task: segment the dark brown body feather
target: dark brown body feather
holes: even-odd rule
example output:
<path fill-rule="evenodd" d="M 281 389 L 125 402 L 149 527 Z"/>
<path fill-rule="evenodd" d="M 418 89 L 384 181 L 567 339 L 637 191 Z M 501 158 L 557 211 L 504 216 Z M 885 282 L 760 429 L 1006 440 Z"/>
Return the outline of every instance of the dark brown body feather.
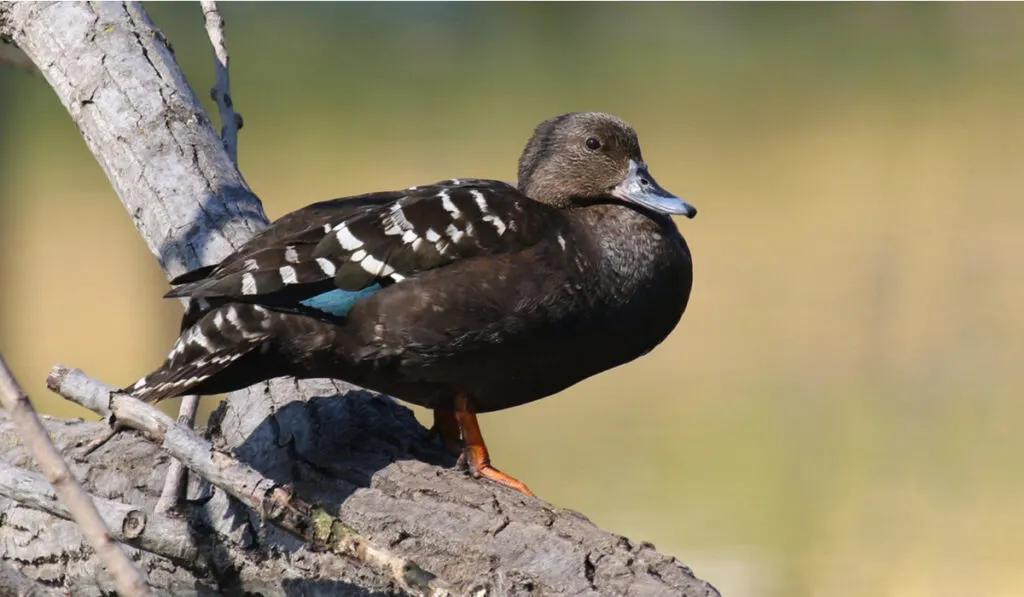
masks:
<path fill-rule="evenodd" d="M 620 229 L 625 220 L 647 226 L 659 236 L 653 247 L 632 247 L 633 239 L 620 239 L 620 246 L 605 249 L 591 236 L 586 243 L 561 249 L 556 233 L 522 252 L 460 262 L 390 287 L 357 304 L 344 324 L 324 330 L 313 326 L 307 334 L 293 338 L 297 356 L 308 350 L 310 367 L 301 373 L 315 377 L 336 376 L 426 407 L 446 407 L 457 392 L 470 395 L 481 412 L 507 408 L 548 396 L 591 376 L 634 359 L 650 351 L 674 329 L 686 307 L 693 279 L 688 250 L 671 221 L 662 217 L 660 223 L 625 206 L 593 206 L 583 220 L 603 220 L 599 224 Z M 643 251 L 644 267 L 620 272 L 606 260 L 606 250 Z"/>

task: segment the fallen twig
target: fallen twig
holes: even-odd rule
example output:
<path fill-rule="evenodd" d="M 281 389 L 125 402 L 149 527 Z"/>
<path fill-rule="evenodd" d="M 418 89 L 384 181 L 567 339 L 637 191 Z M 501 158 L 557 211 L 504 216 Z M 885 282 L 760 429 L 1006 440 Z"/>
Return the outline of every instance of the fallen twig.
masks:
<path fill-rule="evenodd" d="M 80 525 L 84 534 L 113 578 L 120 594 L 126 596 L 143 596 L 152 594 L 145 580 L 121 547 L 112 540 L 111 535 L 92 500 L 71 474 L 69 467 L 49 438 L 24 390 L 20 387 L 0 355 L 0 399 L 15 423 L 26 447 L 33 457 L 74 520 Z"/>
<path fill-rule="evenodd" d="M 81 371 L 56 365 L 47 378 L 48 387 L 63 397 L 104 416 L 112 416 L 125 426 L 139 430 L 194 472 L 256 511 L 262 519 L 316 546 L 387 572 L 396 583 L 411 594 L 432 597 L 450 596 L 454 593 L 445 583 L 407 559 L 372 545 L 355 530 L 322 509 L 311 507 L 293 495 L 290 487 L 279 484 L 231 456 L 215 450 L 210 443 L 156 408 L 88 376 Z"/>

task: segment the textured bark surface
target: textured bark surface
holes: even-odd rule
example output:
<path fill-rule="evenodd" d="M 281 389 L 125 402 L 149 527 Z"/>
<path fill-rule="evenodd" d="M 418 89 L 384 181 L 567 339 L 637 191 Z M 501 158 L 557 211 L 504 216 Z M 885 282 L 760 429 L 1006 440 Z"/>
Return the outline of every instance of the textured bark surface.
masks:
<path fill-rule="evenodd" d="M 163 34 L 152 24 L 138 3 L 103 2 L 75 3 L 5 3 L 7 34 L 36 64 L 69 113 L 153 253 L 170 276 L 224 257 L 267 223 L 260 201 L 253 195 L 223 149 L 221 141 L 178 66 Z M 197 26 L 201 26 L 202 16 L 197 14 Z"/>
<path fill-rule="evenodd" d="M 414 420 L 410 411 L 390 399 L 359 391 L 338 397 L 326 382 L 323 397 L 292 403 L 259 425 L 235 452 L 275 480 L 294 483 L 297 493 L 332 510 L 374 542 L 413 559 L 432 572 L 466 589 L 487 588 L 492 595 L 565 594 L 717 596 L 716 592 L 677 560 L 644 545 L 600 530 L 580 514 L 468 478 Z M 260 523 L 217 491 L 201 500 L 195 483 L 186 516 L 192 524 L 201 555 L 196 562 L 177 562 L 136 549 L 131 552 L 156 588 L 175 594 L 260 593 L 264 595 L 363 595 L 394 590 L 388 580 L 336 556 L 312 552 L 290 536 Z M 30 577 L 86 596 L 111 588 L 74 523 L 63 521 L 0 497 L 0 556 Z M 46 423 L 59 447 L 69 453 L 73 471 L 94 494 L 150 510 L 157 499 L 169 458 L 150 442 L 133 434 L 122 434 L 82 462 L 73 456 L 104 430 L 100 423 L 47 419 Z M 0 418 L 2 459 L 18 466 L 31 466 L 10 421 Z"/>
<path fill-rule="evenodd" d="M 453 469 L 454 459 L 441 451 L 406 409 L 388 398 L 354 390 L 342 382 L 275 380 L 231 395 L 211 420 L 211 440 L 268 476 L 282 483 L 293 483 L 301 498 L 324 506 L 376 543 L 411 559 L 462 590 L 486 595 L 565 594 L 717 596 L 717 592 L 678 561 L 652 548 L 600 530 L 582 516 L 491 484 L 475 481 Z M 170 276 L 224 257 L 267 223 L 261 206 L 231 162 L 209 120 L 177 66 L 167 43 L 137 3 L 0 3 L 0 34 L 14 40 L 33 60 L 71 115 L 142 235 Z M 200 556 L 187 562 L 159 556 L 135 547 L 129 549 L 155 589 L 169 594 L 356 595 L 392 594 L 395 588 L 387 578 L 343 558 L 311 551 L 292 537 L 260 523 L 254 515 L 220 491 L 202 488 L 193 480 L 183 516 Z M 109 594 L 113 586 L 74 524 L 0 496 L 0 594 L 48 594 L 52 588 L 78 595 Z M 93 494 L 151 511 L 160 492 L 169 457 L 150 442 L 134 434 L 122 434 L 84 460 L 73 455 L 106 429 L 102 424 L 47 419 L 52 438 L 68 457 L 74 473 Z M 33 468 L 8 418 L 0 412 L 0 458 L 14 465 Z"/>

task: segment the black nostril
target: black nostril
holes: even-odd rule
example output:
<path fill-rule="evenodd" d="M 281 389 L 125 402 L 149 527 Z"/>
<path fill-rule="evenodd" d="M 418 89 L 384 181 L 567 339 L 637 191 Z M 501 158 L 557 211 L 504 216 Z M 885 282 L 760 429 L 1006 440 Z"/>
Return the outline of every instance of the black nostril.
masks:
<path fill-rule="evenodd" d="M 652 183 L 646 179 L 642 178 L 640 180 L 641 185 L 644 186 L 648 186 Z"/>

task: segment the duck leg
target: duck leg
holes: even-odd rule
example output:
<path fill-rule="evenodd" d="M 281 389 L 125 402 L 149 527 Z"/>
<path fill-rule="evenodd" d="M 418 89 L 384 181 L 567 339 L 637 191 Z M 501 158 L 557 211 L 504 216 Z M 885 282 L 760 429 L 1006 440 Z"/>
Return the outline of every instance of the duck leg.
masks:
<path fill-rule="evenodd" d="M 534 495 L 525 484 L 493 467 L 490 464 L 489 454 L 481 433 L 475 412 L 468 397 L 462 393 L 456 395 L 454 416 L 460 429 L 464 445 L 460 462 L 465 462 L 474 478 L 482 477 L 529 495 Z"/>
<path fill-rule="evenodd" d="M 463 452 L 463 446 L 459 424 L 456 418 L 454 410 L 450 409 L 434 408 L 433 411 L 434 422 L 433 426 L 430 430 L 430 437 L 439 437 L 442 444 L 446 450 L 455 455 L 461 455 Z"/>

